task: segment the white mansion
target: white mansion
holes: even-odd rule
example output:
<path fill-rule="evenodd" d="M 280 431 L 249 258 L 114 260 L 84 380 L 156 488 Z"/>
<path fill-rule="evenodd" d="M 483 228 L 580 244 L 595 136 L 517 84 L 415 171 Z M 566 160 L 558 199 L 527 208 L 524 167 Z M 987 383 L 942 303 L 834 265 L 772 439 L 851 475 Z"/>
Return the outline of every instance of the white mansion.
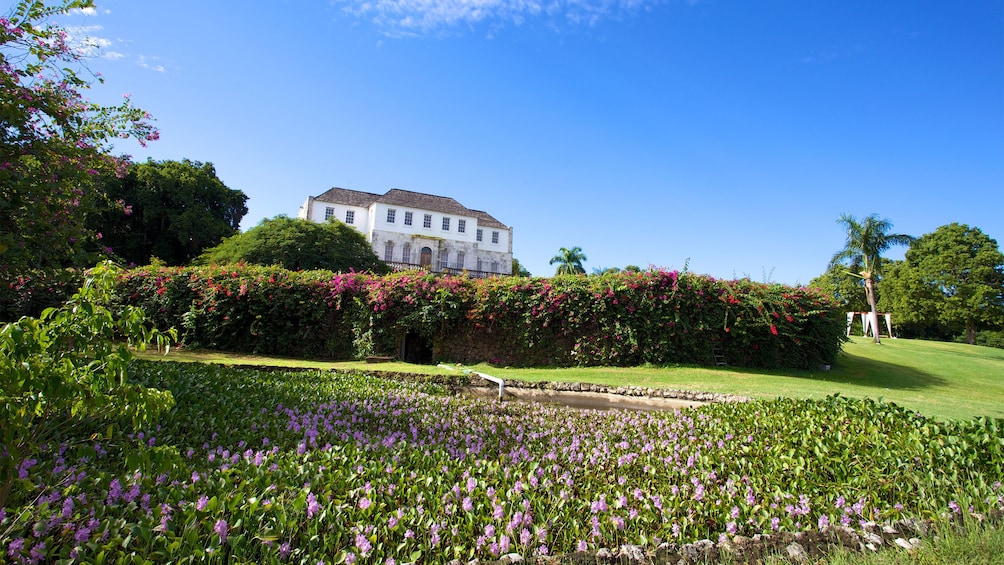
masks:
<path fill-rule="evenodd" d="M 453 273 L 467 271 L 471 276 L 480 277 L 512 273 L 512 228 L 504 225 L 486 212 L 468 209 L 452 198 L 396 189 L 392 189 L 382 195 L 340 188 L 332 188 L 316 197 L 309 197 L 299 210 L 297 217 L 319 222 L 334 218 L 354 227 L 364 234 L 376 254 L 395 270 L 422 269 Z"/>

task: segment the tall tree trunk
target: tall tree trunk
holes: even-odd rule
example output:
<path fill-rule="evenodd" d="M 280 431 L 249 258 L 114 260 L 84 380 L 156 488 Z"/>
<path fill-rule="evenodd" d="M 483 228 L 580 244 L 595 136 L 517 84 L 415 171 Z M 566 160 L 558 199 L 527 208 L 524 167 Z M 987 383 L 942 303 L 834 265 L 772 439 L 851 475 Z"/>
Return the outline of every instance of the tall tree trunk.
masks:
<path fill-rule="evenodd" d="M 880 336 L 879 321 L 872 278 L 870 276 L 864 278 L 866 296 L 870 307 L 870 311 L 868 317 L 872 330 L 874 343 L 879 344 L 880 342 Z"/>
<path fill-rule="evenodd" d="M 966 342 L 971 345 L 975 345 L 976 333 L 976 329 L 974 321 L 966 319 Z"/>

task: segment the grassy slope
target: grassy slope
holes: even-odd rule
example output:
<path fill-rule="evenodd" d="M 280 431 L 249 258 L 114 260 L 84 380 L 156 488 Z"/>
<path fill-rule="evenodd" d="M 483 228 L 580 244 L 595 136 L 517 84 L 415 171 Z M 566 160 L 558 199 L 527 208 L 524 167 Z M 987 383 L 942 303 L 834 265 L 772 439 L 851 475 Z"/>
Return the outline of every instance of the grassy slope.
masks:
<path fill-rule="evenodd" d="M 482 365 L 474 368 L 489 374 L 509 379 L 568 381 L 660 387 L 743 394 L 756 397 L 820 397 L 836 393 L 850 397 L 882 398 L 938 418 L 1004 417 L 1004 350 L 950 343 L 886 339 L 878 346 L 863 338 L 852 338 L 830 371 L 764 371 L 729 368 L 679 367 L 603 367 L 544 369 L 511 369 Z M 174 351 L 167 358 L 182 361 L 199 361 L 241 364 L 435 373 L 449 373 L 441 368 L 401 363 L 369 364 L 361 362 L 321 362 L 204 352 Z"/>

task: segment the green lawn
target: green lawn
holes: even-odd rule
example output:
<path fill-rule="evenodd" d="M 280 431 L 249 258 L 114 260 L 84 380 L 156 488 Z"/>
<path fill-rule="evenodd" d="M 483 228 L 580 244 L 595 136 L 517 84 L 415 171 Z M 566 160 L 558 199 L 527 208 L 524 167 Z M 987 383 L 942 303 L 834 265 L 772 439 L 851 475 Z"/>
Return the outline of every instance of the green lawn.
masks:
<path fill-rule="evenodd" d="M 515 369 L 478 365 L 474 369 L 500 377 L 510 379 L 590 382 L 612 385 L 635 385 L 742 394 L 755 397 L 821 397 L 837 393 L 844 396 L 879 398 L 905 406 L 932 417 L 957 419 L 981 416 L 1004 418 L 1004 350 L 962 344 L 885 338 L 879 346 L 859 337 L 844 345 L 844 351 L 829 371 L 772 371 L 684 366 L 674 367 L 608 367 Z M 369 364 L 363 362 L 331 362 L 285 359 L 200 351 L 174 350 L 166 357 L 171 360 L 271 366 L 352 369 L 449 374 L 439 367 L 401 363 Z"/>

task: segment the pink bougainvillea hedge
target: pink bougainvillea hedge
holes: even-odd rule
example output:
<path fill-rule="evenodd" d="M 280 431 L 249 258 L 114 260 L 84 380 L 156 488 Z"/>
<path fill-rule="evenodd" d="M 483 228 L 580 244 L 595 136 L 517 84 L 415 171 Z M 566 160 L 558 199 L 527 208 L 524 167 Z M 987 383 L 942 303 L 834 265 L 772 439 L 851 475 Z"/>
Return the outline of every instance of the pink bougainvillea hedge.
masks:
<path fill-rule="evenodd" d="M 144 308 L 160 327 L 177 327 L 184 345 L 239 352 L 338 359 L 359 358 L 368 355 L 399 355 L 404 336 L 428 341 L 437 360 L 468 363 L 481 362 L 519 366 L 681 364 L 713 365 L 717 348 L 731 366 L 754 367 L 813 368 L 833 361 L 844 339 L 844 315 L 830 298 L 816 289 L 733 280 L 662 270 L 594 276 L 476 279 L 407 272 L 378 276 L 364 273 L 294 272 L 272 267 L 233 265 L 189 268 L 143 268 L 130 271 L 120 283 L 121 300 Z"/>

